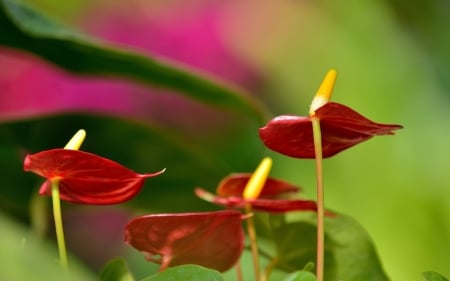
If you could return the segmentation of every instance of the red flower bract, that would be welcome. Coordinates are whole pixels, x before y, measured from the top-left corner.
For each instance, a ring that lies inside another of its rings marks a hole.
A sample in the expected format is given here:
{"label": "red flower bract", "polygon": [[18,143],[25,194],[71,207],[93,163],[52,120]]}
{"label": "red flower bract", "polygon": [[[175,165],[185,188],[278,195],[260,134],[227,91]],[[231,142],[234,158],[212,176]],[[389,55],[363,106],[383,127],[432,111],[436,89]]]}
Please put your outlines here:
{"label": "red flower bract", "polygon": [[223,272],[231,268],[238,260],[242,252],[244,243],[244,235],[241,225],[242,215],[239,211],[228,210],[213,212],[169,214],[156,214],[139,217],[134,219],[126,225],[125,241],[132,246],[146,254],[147,259],[161,264],[161,271],[168,267],[185,264],[196,264]]}
{"label": "red flower bract", "polygon": [[76,150],[62,149],[54,149],[44,151],[31,155],[27,155],[24,161],[24,170],[33,172],[48,179],[41,187],[39,193],[42,195],[51,195],[51,180],[59,180],[60,198],[66,201],[83,204],[93,204],[100,205],[121,203],[130,199],[140,191],[146,178],[161,174],[164,170],[151,174],[138,174],[111,160],[89,153]]}
{"label": "red flower bract", "polygon": [[297,158],[315,158],[311,118],[316,118],[320,119],[321,132],[322,136],[322,148],[323,158],[330,157],[346,149],[377,135],[392,135],[394,130],[404,128],[400,125],[375,123],[361,115],[352,109],[339,103],[329,102],[324,105],[315,111],[315,117],[306,117],[291,115],[284,115],[276,117],[269,121],[267,125],[259,130],[260,137],[265,145],[269,148],[275,151],[285,155]]}
{"label": "red flower bract", "polygon": [[[216,191],[218,196],[225,197],[242,197],[245,188],[247,183],[252,175],[251,173],[234,173],[222,179],[218,186]],[[259,198],[273,198],[289,193],[294,193],[299,191],[298,187],[284,181],[272,178],[268,178],[265,183],[260,195],[259,194]]]}
{"label": "red flower bract", "polygon": [[296,199],[280,199],[279,197],[288,193],[294,193],[300,190],[299,188],[289,183],[273,178],[268,178],[266,181],[259,198],[253,199],[244,199],[242,196],[243,191],[252,174],[244,173],[239,174],[232,174],[224,178],[219,184],[217,188],[217,196],[201,188],[196,188],[195,191],[196,195],[201,198],[212,203],[230,208],[245,208],[246,204],[250,204],[254,210],[264,211],[274,213],[282,213],[292,211],[315,211],[317,208],[315,201]]}

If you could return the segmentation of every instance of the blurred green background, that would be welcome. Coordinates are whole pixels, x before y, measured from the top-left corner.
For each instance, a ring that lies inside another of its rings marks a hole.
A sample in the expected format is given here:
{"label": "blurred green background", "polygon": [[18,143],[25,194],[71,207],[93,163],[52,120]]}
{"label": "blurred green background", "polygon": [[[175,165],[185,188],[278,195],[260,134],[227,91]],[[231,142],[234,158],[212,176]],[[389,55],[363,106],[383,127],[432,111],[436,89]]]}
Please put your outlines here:
{"label": "blurred green background", "polygon": [[[215,11],[207,16],[213,18],[216,41],[249,70],[243,74],[232,66],[224,64],[223,78],[240,84],[262,100],[274,115],[290,113],[301,115],[307,114],[310,101],[327,70],[331,68],[338,69],[338,78],[333,100],[348,105],[376,122],[402,124],[405,128],[392,137],[376,138],[325,161],[326,204],[329,208],[352,216],[360,222],[372,237],[388,275],[394,280],[419,280],[421,271],[433,270],[450,277],[450,17],[450,2],[437,0],[427,1],[371,0],[363,1],[306,1],[298,0],[282,1],[252,0],[219,2],[215,1],[67,1],[35,0],[31,2],[58,20],[90,34],[131,46],[145,49],[146,45],[136,46],[126,36],[145,41],[146,35],[145,19],[140,29],[129,29],[122,42],[96,25],[113,14],[117,25],[127,31],[126,18],[153,17],[168,25],[184,16],[194,15],[196,10]],[[215,186],[214,182],[231,171],[252,170],[261,157],[268,155],[274,156],[273,176],[286,179],[303,187],[306,198],[315,198],[314,161],[290,159],[262,149],[257,140],[257,131],[245,131],[256,126],[225,115],[219,115],[217,123],[202,125],[204,129],[197,131],[181,122],[174,125],[194,143],[197,142],[220,155],[227,155],[222,168],[212,169],[208,160],[201,164],[217,173],[204,182],[196,183],[193,175],[188,188],[196,184]],[[151,110],[140,115],[133,115],[142,93],[134,95],[133,110],[120,112],[119,116],[127,117],[127,112],[145,126],[154,121]],[[199,58],[217,45],[202,44],[202,40],[194,40],[192,44],[178,47],[182,53],[188,47]],[[14,76],[6,75],[5,60],[16,55],[1,49],[0,82],[14,86]],[[163,53],[165,49],[174,48],[173,41],[156,48],[159,55],[176,57],[176,49],[169,54]],[[106,157],[108,149],[104,144],[91,144],[91,148],[101,150]],[[194,120],[193,127],[198,129],[195,111],[184,113]],[[202,57],[209,60],[228,60],[219,53],[218,57]],[[173,128],[173,120],[163,120],[162,124]],[[223,131],[236,134],[227,141]],[[96,113],[95,101],[88,109],[90,113]],[[48,96],[64,95],[62,88]],[[16,118],[11,110],[5,118]],[[27,111],[34,105],[27,101]],[[248,82],[239,75],[250,77]],[[151,159],[153,170],[158,168]],[[21,104],[10,103],[19,109]],[[164,206],[158,206],[157,210],[165,210]],[[195,62],[184,60],[195,67]],[[0,102],[7,97],[0,95]],[[9,147],[2,147],[3,154]],[[153,40],[159,40],[153,32]],[[229,117],[234,122],[225,122]],[[1,165],[8,165],[5,159]]]}

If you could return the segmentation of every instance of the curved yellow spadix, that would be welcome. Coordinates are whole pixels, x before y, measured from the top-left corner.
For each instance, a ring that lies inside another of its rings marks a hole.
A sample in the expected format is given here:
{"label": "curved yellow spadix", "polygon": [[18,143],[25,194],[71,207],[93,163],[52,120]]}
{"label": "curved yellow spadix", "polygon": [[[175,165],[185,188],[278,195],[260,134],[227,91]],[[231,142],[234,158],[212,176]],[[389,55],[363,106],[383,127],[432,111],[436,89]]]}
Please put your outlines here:
{"label": "curved yellow spadix", "polygon": [[336,70],[332,69],[330,70],[329,70],[316,93],[316,94],[311,104],[309,113],[312,117],[314,115],[316,110],[328,102],[329,102],[330,99],[333,91],[337,76],[337,74]]}
{"label": "curved yellow spadix", "polygon": [[258,198],[267,179],[271,169],[272,165],[272,159],[266,156],[261,162],[255,171],[252,175],[247,183],[243,193],[243,199],[254,199]]}
{"label": "curved yellow spadix", "polygon": [[86,131],[82,129],[81,129],[77,131],[77,132],[69,141],[64,148],[64,149],[77,150],[79,149],[84,140],[86,136]]}

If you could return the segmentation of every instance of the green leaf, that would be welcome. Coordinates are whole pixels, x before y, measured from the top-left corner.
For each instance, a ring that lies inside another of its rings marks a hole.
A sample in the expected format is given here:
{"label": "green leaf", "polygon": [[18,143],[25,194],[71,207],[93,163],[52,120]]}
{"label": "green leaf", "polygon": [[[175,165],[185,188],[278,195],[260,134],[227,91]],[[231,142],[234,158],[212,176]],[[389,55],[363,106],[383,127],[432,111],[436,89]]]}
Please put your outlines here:
{"label": "green leaf", "polygon": [[[325,217],[325,280],[368,281],[385,281],[389,280],[382,267],[371,239],[363,228],[355,221],[351,217],[339,214],[335,217]],[[299,218],[292,222],[286,223],[282,223],[278,220],[279,225],[274,227],[274,237],[277,249],[278,267],[285,270],[290,271],[300,268],[308,262],[315,261],[316,257],[316,223],[315,216],[306,214],[302,214]]]}
{"label": "green leaf", "polygon": [[286,277],[283,281],[315,281],[317,280],[315,275],[312,273],[308,271],[299,271],[292,273],[287,276]]}
{"label": "green leaf", "polygon": [[238,88],[205,74],[167,60],[153,58],[139,53],[135,51],[127,50],[94,39],[75,31],[69,29],[49,19],[34,9],[15,0],[0,0],[0,29],[3,33],[0,37],[0,45],[21,49],[35,54],[71,72],[87,75],[110,76],[129,79],[152,86],[161,87],[174,90],[192,99],[214,106],[225,109],[230,109],[253,117],[260,121],[264,113],[260,104],[247,93]]}
{"label": "green leaf", "polygon": [[42,239],[38,239],[28,230],[12,221],[2,213],[0,211],[0,223],[1,227],[0,236],[0,259],[1,263],[0,280],[19,281],[25,280],[70,281],[83,280],[85,281],[96,280],[96,277],[79,264],[73,257],[69,257],[69,272],[65,272],[58,262],[58,252],[55,246]]}
{"label": "green leaf", "polygon": [[100,281],[134,281],[134,279],[131,273],[130,273],[125,261],[121,258],[117,258],[117,259],[112,260],[106,264],[106,265],[102,270],[100,274]]}
{"label": "green leaf", "polygon": [[448,281],[448,279],[447,278],[443,276],[438,273],[431,271],[425,271],[427,272],[423,272],[422,275],[425,281]]}
{"label": "green leaf", "polygon": [[223,281],[221,274],[217,271],[205,268],[200,266],[194,265],[183,265],[181,266],[173,267],[155,275],[143,279],[140,281]]}

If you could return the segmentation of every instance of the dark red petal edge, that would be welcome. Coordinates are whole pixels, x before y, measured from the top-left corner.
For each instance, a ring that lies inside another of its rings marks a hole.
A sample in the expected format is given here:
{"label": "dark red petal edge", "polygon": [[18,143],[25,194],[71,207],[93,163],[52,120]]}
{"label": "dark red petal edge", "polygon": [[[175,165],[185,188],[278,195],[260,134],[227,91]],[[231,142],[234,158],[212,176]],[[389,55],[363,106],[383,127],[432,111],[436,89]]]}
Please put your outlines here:
{"label": "dark red petal edge", "polygon": [[[222,179],[217,188],[216,192],[218,196],[225,197],[241,197],[248,181],[252,175],[251,173],[233,173]],[[268,178],[264,186],[260,195],[260,198],[276,198],[283,195],[300,191],[300,188],[292,184],[278,179],[272,178]]]}

